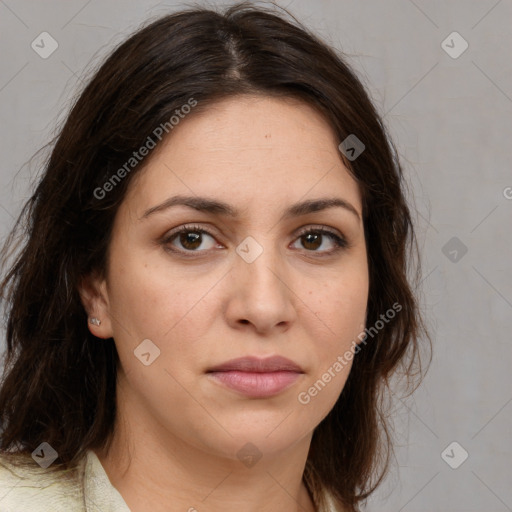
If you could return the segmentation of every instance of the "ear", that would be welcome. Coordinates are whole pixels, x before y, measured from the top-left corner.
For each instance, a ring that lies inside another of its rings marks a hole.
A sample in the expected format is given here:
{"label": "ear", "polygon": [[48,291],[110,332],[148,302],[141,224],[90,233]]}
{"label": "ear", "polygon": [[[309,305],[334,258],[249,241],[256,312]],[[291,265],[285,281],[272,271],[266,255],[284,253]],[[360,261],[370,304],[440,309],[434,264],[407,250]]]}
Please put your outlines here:
{"label": "ear", "polygon": [[[90,332],[95,336],[99,338],[106,339],[113,337],[112,323],[109,313],[109,298],[105,279],[101,277],[95,272],[82,278],[78,287],[81,300],[88,317],[88,327]],[[100,320],[100,325],[95,325],[90,322],[91,317]]]}

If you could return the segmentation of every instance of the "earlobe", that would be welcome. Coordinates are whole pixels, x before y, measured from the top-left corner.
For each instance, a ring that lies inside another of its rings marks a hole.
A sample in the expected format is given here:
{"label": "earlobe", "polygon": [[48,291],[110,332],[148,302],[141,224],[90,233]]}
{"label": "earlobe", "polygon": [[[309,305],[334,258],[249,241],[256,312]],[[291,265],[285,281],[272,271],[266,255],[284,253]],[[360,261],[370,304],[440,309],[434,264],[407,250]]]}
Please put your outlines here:
{"label": "earlobe", "polygon": [[109,302],[105,279],[94,273],[83,277],[79,284],[78,289],[82,304],[88,316],[88,326],[90,333],[99,338],[106,339],[113,337],[113,332],[109,314]]}

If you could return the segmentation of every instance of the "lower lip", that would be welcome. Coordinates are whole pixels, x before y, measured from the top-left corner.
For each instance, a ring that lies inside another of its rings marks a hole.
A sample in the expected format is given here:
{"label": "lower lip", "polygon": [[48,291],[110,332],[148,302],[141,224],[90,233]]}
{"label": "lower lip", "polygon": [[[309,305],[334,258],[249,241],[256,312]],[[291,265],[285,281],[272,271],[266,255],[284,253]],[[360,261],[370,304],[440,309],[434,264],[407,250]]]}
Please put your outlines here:
{"label": "lower lip", "polygon": [[262,373],[239,371],[223,371],[209,373],[215,380],[219,381],[228,387],[250,397],[259,398],[269,397],[277,394],[289,387],[300,377],[300,373],[289,371],[281,371]]}

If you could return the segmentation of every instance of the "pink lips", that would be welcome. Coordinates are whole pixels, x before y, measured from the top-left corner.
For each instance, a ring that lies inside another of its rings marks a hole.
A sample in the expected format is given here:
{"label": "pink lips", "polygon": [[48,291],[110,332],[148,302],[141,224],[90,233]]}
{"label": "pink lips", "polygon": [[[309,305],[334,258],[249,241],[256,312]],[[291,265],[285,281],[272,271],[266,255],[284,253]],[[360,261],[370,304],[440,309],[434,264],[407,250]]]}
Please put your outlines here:
{"label": "pink lips", "polygon": [[292,361],[280,356],[276,356],[263,359],[252,357],[244,357],[228,361],[211,369],[207,372],[212,378],[228,387],[253,398],[263,398],[276,395],[292,385],[304,372],[300,367]]}

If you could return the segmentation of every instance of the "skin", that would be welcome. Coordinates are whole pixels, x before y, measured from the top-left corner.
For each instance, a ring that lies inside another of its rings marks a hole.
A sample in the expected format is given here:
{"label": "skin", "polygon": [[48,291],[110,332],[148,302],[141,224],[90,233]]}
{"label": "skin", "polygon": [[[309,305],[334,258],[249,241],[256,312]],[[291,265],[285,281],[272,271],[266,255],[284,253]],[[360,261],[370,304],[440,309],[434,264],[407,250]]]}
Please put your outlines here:
{"label": "skin", "polygon": [[[186,117],[155,150],[145,168],[132,181],[115,219],[105,279],[89,276],[79,288],[86,311],[101,320],[101,326],[89,324],[90,331],[99,338],[113,337],[120,357],[117,391],[118,413],[112,449],[96,452],[110,479],[131,509],[138,512],[183,511],[315,511],[302,479],[313,430],[332,409],[343,388],[350,369],[350,361],[307,405],[299,402],[298,395],[312,386],[352,344],[364,327],[369,283],[360,191],[341,159],[336,137],[323,117],[308,105],[295,100],[253,96],[237,96]],[[214,365],[245,355],[263,356],[282,355],[299,364],[304,372],[290,388],[271,398],[249,398],[213,381],[204,373]],[[176,194],[205,196],[226,202],[242,212],[235,220],[177,205],[144,217],[144,212]],[[282,210],[295,202],[323,197],[339,197],[351,204],[358,214],[336,207],[280,221]],[[161,240],[175,228],[192,223],[212,232],[192,244],[183,236],[166,243]],[[351,246],[327,255],[337,245],[327,234],[311,242],[298,231],[325,226],[347,239]],[[160,356],[146,367],[133,353],[144,339],[149,339],[160,349]],[[264,249],[251,264],[241,258],[235,249],[249,235]],[[236,453],[250,441],[263,456],[251,468],[240,461]]]}

